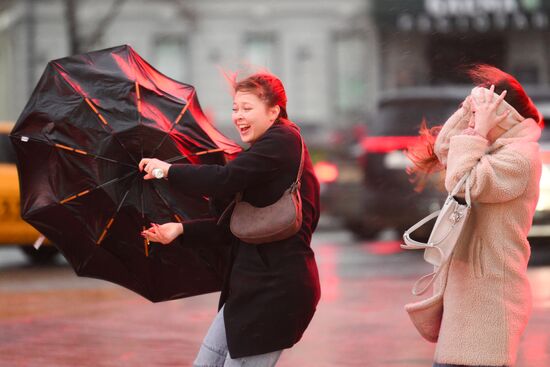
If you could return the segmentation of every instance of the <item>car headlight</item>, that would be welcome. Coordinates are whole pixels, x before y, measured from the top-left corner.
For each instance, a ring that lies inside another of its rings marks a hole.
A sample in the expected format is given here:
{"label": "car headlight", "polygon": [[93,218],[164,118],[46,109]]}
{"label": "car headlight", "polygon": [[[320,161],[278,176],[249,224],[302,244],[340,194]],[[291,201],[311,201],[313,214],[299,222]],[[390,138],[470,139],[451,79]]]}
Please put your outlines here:
{"label": "car headlight", "polygon": [[537,211],[543,211],[550,210],[550,168],[546,165],[542,165],[542,172],[540,182],[540,194],[538,202],[536,208]]}

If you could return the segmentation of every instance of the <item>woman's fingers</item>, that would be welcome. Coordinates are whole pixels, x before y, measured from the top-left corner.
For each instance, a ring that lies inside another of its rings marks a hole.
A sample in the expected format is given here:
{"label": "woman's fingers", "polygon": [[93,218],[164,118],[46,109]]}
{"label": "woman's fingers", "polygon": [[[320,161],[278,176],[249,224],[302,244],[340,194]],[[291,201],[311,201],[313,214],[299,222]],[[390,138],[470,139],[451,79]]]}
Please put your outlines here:
{"label": "woman's fingers", "polygon": [[166,239],[165,233],[164,232],[162,228],[157,224],[153,223],[153,227],[158,236],[158,241],[156,241],[164,244]]}
{"label": "woman's fingers", "polygon": [[143,178],[147,180],[155,178],[152,173],[154,169],[158,168],[162,170],[165,176],[166,176],[171,165],[165,162],[155,158],[144,158],[139,162],[138,167],[140,172],[145,172],[146,174]]}
{"label": "woman's fingers", "polygon": [[149,172],[154,168],[158,166],[161,161],[155,158],[143,158],[138,165],[139,170],[142,171]]}
{"label": "woman's fingers", "polygon": [[507,92],[507,90],[504,90],[498,97],[495,102],[496,105],[498,105],[503,101],[506,96]]}
{"label": "woman's fingers", "polygon": [[146,174],[143,178],[146,180],[154,179],[155,178],[151,173],[154,167],[153,168],[155,159],[148,158],[144,158],[139,162],[138,167],[140,172],[145,172]]}
{"label": "woman's fingers", "polygon": [[139,163],[138,167],[140,172],[144,170],[145,168],[145,167],[150,160],[151,159],[145,158],[143,158]]}
{"label": "woman's fingers", "polygon": [[169,227],[163,225],[163,226],[153,223],[151,223],[151,227],[143,231],[142,235],[150,241],[163,244],[165,245],[171,243],[172,241],[167,232],[169,229]]}
{"label": "woman's fingers", "polygon": [[[507,94],[507,92],[505,89],[495,100],[494,95],[494,89],[496,88],[492,84],[488,92],[485,88],[480,88],[480,92],[478,94],[478,98],[472,98],[471,101],[474,108],[478,108],[485,105],[493,107],[497,107],[505,98]],[[487,97],[487,93],[489,93],[489,97]]]}
{"label": "woman's fingers", "polygon": [[158,242],[158,235],[149,230],[146,230],[142,232],[142,236],[150,241],[154,242]]}
{"label": "woman's fingers", "polygon": [[489,93],[490,91],[489,95],[488,102],[492,102],[493,101],[495,86],[493,85],[492,84],[490,88],[489,89]]}

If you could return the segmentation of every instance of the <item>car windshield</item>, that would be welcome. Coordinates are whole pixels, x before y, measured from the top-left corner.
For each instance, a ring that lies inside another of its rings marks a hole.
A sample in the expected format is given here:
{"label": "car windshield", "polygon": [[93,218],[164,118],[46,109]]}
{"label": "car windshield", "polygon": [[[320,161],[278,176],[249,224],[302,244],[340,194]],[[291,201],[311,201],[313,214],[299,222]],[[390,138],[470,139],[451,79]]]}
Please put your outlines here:
{"label": "car windshield", "polygon": [[433,99],[393,99],[382,102],[379,106],[378,116],[369,128],[371,135],[382,136],[413,136],[418,135],[419,128],[424,118],[427,122],[428,126],[441,125],[447,120],[449,116],[457,110],[463,100],[453,99]]}
{"label": "car windshield", "polygon": [[15,153],[12,146],[10,141],[9,140],[9,136],[4,134],[0,134],[0,163],[15,163]]}

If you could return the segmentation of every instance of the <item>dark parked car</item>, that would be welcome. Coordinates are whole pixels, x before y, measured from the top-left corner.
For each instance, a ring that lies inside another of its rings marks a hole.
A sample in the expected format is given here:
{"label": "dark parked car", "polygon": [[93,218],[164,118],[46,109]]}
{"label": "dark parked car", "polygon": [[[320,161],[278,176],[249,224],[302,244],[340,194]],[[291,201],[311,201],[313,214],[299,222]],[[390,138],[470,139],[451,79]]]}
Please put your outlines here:
{"label": "dark parked car", "polygon": [[[470,92],[470,87],[448,86],[450,87],[424,87],[403,89],[386,93],[379,99],[377,116],[367,123],[367,135],[348,151],[348,158],[334,165],[342,165],[348,179],[339,177],[326,185],[323,200],[326,211],[341,218],[344,224],[355,233],[362,237],[371,238],[384,229],[391,228],[402,232],[428,214],[438,209],[446,194],[430,184],[421,192],[416,192],[405,169],[411,164],[406,155],[404,150],[418,138],[418,129],[424,118],[430,126],[444,123]],[[529,237],[550,237],[550,125],[550,90],[546,88],[528,88],[527,90],[547,122],[540,141],[543,166],[540,188],[540,197]],[[419,232],[420,236],[428,234]]]}
{"label": "dark parked car", "polygon": [[[439,208],[446,194],[436,189],[434,185],[428,185],[422,192],[416,192],[415,187],[405,169],[411,164],[404,150],[418,139],[418,130],[424,118],[429,126],[443,123],[459,106],[469,92],[470,88],[454,87],[418,87],[387,92],[379,99],[377,116],[367,123],[367,133],[354,147],[350,148],[350,159],[346,162],[362,172],[361,179],[343,183],[338,180],[327,186],[324,199],[325,206],[330,213],[340,217],[346,226],[361,237],[370,238],[374,237],[383,229],[393,228],[401,233],[431,212]],[[357,174],[348,176],[356,178]],[[347,171],[352,171],[348,166]]]}

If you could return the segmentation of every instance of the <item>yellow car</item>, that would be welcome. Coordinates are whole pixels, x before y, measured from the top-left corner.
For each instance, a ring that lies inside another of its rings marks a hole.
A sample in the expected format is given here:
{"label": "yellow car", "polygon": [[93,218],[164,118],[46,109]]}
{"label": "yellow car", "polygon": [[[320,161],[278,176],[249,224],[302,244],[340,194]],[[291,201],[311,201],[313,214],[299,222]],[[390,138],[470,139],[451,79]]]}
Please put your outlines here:
{"label": "yellow car", "polygon": [[28,258],[34,263],[43,263],[53,260],[58,251],[45,240],[44,246],[40,246],[38,250],[33,246],[42,235],[27,223],[23,221],[20,215],[20,204],[19,185],[15,153],[9,139],[9,134],[14,126],[14,122],[0,122],[0,246],[13,245],[19,246]]}

